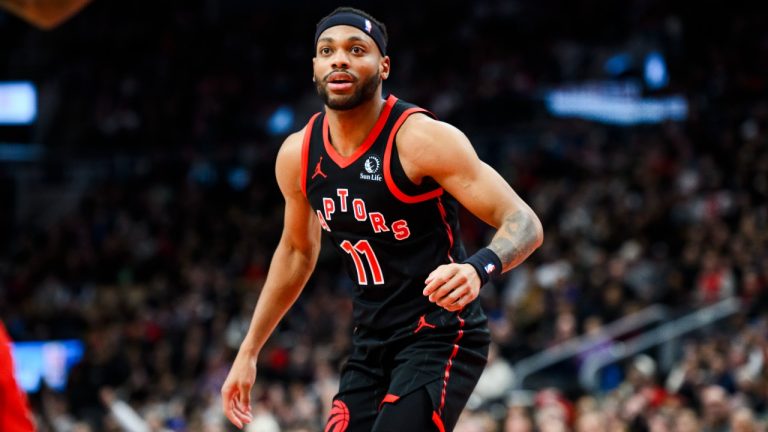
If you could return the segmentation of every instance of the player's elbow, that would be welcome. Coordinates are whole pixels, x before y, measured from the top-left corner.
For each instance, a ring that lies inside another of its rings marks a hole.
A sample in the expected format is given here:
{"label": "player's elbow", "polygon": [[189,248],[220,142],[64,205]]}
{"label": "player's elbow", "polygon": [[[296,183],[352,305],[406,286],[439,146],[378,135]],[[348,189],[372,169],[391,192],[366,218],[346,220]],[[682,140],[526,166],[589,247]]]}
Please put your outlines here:
{"label": "player's elbow", "polygon": [[296,263],[296,265],[305,269],[311,273],[314,269],[320,250],[320,242],[313,239],[307,239],[307,241],[297,242],[289,238],[283,237],[280,242],[276,251],[276,255],[292,263]]}
{"label": "player's elbow", "polygon": [[533,250],[537,249],[543,244],[544,238],[544,233],[543,226],[540,220],[536,214],[531,210],[531,220],[533,235]]}
{"label": "player's elbow", "polygon": [[302,261],[302,265],[311,273],[314,269],[319,255],[320,248],[319,244],[312,243],[300,249],[295,249],[293,250],[295,258]]}
{"label": "player's elbow", "polygon": [[529,208],[522,213],[526,215],[525,219],[524,230],[529,250],[532,252],[537,249],[543,244],[544,236],[544,232],[542,224],[538,217],[533,211],[533,210]]}

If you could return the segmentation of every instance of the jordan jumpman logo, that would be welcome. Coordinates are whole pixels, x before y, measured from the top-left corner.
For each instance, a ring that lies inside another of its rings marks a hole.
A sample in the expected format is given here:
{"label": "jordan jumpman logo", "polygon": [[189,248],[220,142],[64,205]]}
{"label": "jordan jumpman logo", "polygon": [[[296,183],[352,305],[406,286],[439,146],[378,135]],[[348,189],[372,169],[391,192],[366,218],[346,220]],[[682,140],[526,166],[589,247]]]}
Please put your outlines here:
{"label": "jordan jumpman logo", "polygon": [[323,157],[321,155],[320,158],[315,168],[314,175],[310,178],[313,179],[317,176],[320,175],[324,178],[328,178],[326,174],[322,172],[321,165]]}
{"label": "jordan jumpman logo", "polygon": [[417,327],[412,333],[416,333],[426,327],[427,328],[436,328],[436,326],[427,322],[425,318],[425,315],[422,315],[419,319],[419,321]]}

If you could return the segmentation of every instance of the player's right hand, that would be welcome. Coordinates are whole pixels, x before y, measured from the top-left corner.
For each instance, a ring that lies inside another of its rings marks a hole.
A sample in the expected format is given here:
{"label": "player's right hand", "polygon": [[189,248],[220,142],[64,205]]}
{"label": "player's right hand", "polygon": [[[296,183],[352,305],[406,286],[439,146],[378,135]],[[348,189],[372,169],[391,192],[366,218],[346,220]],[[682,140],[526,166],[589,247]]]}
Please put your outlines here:
{"label": "player's right hand", "polygon": [[433,271],[429,275],[425,281],[426,286],[423,291],[423,295],[428,296],[430,302],[432,302],[449,311],[458,311],[478,297],[481,283],[480,279],[476,271],[472,265],[464,263],[452,263],[439,266]]}
{"label": "player's right hand", "polygon": [[251,356],[241,349],[237,356],[227,377],[221,389],[222,403],[222,408],[224,413],[231,423],[241,429],[253,420],[250,403],[250,393],[256,378],[256,356]]}

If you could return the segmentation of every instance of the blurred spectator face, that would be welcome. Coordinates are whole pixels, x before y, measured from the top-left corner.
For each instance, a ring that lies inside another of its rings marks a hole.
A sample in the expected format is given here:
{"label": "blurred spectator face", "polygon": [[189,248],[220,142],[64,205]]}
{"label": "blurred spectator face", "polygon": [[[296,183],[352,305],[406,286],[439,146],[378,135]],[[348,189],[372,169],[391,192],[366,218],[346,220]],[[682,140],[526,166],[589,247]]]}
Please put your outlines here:
{"label": "blurred spectator face", "polygon": [[753,270],[748,270],[743,277],[742,288],[742,292],[744,296],[748,298],[752,298],[760,294],[762,290],[761,280],[760,282],[759,274]]}
{"label": "blurred spectator face", "polygon": [[[455,432],[493,432],[497,430],[497,427],[494,421],[488,413],[464,411],[461,416],[457,424],[454,429]],[[526,429],[527,431],[531,429]]]}
{"label": "blurred spectator face", "polygon": [[526,409],[522,406],[513,405],[509,408],[504,426],[504,432],[528,432],[533,431],[533,423]]}
{"label": "blurred spectator face", "polygon": [[670,432],[670,427],[668,419],[664,415],[660,414],[656,414],[651,416],[648,420],[648,428],[649,432]]}
{"label": "blurred spectator face", "polygon": [[576,424],[576,432],[607,432],[605,420],[603,415],[595,410],[584,414],[579,417]]}
{"label": "blurred spectator face", "polygon": [[510,413],[505,422],[504,432],[533,432],[533,425],[529,417],[523,413]]}
{"label": "blurred spectator face", "polygon": [[536,415],[536,423],[537,429],[541,432],[566,432],[568,429],[566,425],[565,413],[563,409],[555,405],[549,405],[540,409]]}
{"label": "blurred spectator face", "polygon": [[740,408],[733,413],[730,419],[731,432],[756,432],[756,427],[755,420],[752,411],[746,408]]}
{"label": "blurred spectator face", "polygon": [[675,419],[674,422],[673,432],[700,432],[701,430],[696,414],[690,409],[687,409],[680,412]]}
{"label": "blurred spectator face", "polygon": [[639,387],[645,384],[652,382],[656,372],[656,366],[655,361],[646,355],[639,355],[634,358],[628,373],[628,379],[635,387]]}
{"label": "blurred spectator face", "polygon": [[624,403],[623,410],[623,417],[627,419],[633,419],[644,412],[648,406],[648,401],[643,394],[636,394],[631,397]]}
{"label": "blurred spectator face", "polygon": [[719,386],[709,386],[702,391],[701,400],[704,412],[704,421],[711,426],[717,424],[726,422],[729,416],[727,395],[724,389]]}
{"label": "blurred spectator face", "polygon": [[571,338],[576,335],[576,320],[573,314],[569,312],[559,314],[557,319],[556,326],[556,340],[566,340]]}
{"label": "blurred spectator face", "polygon": [[598,403],[596,398],[591,396],[583,396],[577,400],[576,404],[576,408],[579,413],[585,414],[593,411],[597,411],[599,408]]}
{"label": "blurred spectator face", "polygon": [[83,422],[79,422],[75,424],[74,424],[72,428],[72,432],[92,432],[92,429],[87,423]]}
{"label": "blurred spectator face", "polygon": [[564,397],[558,389],[552,388],[547,388],[538,392],[534,398],[535,408],[538,410],[536,414],[536,423],[541,427],[540,423],[545,420],[552,419],[556,419],[564,424],[568,424],[573,421],[573,407],[570,402]]}
{"label": "blurred spectator face", "polygon": [[603,302],[606,308],[612,310],[618,309],[623,301],[624,296],[620,285],[612,282],[606,289],[603,293]]}
{"label": "blurred spectator face", "polygon": [[584,320],[584,333],[587,335],[594,335],[599,333],[602,329],[602,319],[597,316],[590,316]]}

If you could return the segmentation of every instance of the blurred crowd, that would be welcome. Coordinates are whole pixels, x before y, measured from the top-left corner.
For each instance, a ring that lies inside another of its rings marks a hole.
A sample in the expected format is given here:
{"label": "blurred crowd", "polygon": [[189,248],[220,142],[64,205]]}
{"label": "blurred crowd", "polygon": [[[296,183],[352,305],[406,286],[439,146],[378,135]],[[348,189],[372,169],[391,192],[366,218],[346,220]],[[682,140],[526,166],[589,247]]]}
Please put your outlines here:
{"label": "blurred crowd", "polygon": [[[743,322],[688,338],[681,345],[683,354],[669,371],[662,372],[653,358],[645,354],[638,355],[624,365],[620,384],[604,391],[569,396],[558,387],[546,387],[533,392],[518,391],[501,395],[494,384],[510,379],[515,371],[505,359],[493,357],[474,395],[474,401],[464,413],[456,430],[460,432],[501,431],[505,432],[560,431],[591,432],[636,431],[675,432],[755,432],[768,430],[766,411],[768,396],[765,359],[768,354],[768,320],[764,317],[749,324]],[[498,403],[488,405],[495,397]]]}
{"label": "blurred crowd", "polygon": [[[390,27],[394,75],[384,89],[425,106],[466,131],[478,150],[534,209],[545,226],[545,245],[527,262],[483,290],[481,300],[488,314],[494,345],[487,371],[455,431],[459,432],[592,431],[765,431],[768,414],[768,105],[766,14],[722,5],[697,15],[664,2],[588,2],[590,7],[555,0],[542,2],[480,1],[449,8],[428,2],[390,2],[398,8],[362,4]],[[46,34],[0,15],[1,78],[31,77],[41,84],[44,108],[34,135],[61,159],[46,162],[54,171],[65,172],[71,160],[96,160],[110,173],[79,197],[74,208],[44,225],[36,218],[16,221],[0,251],[0,314],[14,340],[81,339],[87,344],[84,360],[73,368],[64,393],[45,388],[31,397],[41,431],[229,431],[219,405],[219,390],[248,324],[282,226],[282,202],[274,180],[273,162],[281,137],[269,135],[268,116],[284,103],[296,110],[295,130],[319,104],[309,81],[313,23],[336,5],[305,3],[311,13],[296,15],[283,6],[217,2],[95,2],[70,23]],[[350,341],[351,283],[330,248],[324,246],[315,274],[260,356],[258,381],[253,395],[255,419],[247,431],[321,431]],[[509,392],[516,361],[657,303],[681,314],[732,296],[743,300],[741,313],[680,342],[673,368],[665,371],[650,351],[620,365],[614,385],[584,393],[573,382],[574,364],[564,364],[553,372],[563,382],[528,392]],[[612,50],[642,50],[649,46],[666,51],[673,91],[683,93],[691,105],[686,122],[622,128],[551,117],[541,107],[540,94],[547,86],[605,78],[600,66]],[[486,244],[494,232],[468,214],[462,214],[462,236],[469,251]],[[593,9],[604,10],[603,26],[588,24]],[[419,24],[428,10],[434,23]],[[128,155],[118,163],[110,154]]]}

